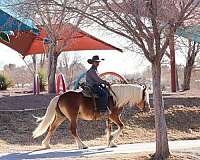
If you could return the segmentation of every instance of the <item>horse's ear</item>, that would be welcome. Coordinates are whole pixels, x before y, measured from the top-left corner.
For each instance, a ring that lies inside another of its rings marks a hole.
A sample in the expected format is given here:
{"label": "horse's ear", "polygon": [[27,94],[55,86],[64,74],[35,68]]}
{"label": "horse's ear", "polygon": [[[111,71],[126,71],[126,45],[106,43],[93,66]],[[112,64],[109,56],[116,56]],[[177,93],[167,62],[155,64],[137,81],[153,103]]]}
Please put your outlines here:
{"label": "horse's ear", "polygon": [[143,97],[142,95],[143,100],[144,100],[146,93],[146,89],[147,89],[146,85],[142,85],[143,91],[142,90],[143,94]]}

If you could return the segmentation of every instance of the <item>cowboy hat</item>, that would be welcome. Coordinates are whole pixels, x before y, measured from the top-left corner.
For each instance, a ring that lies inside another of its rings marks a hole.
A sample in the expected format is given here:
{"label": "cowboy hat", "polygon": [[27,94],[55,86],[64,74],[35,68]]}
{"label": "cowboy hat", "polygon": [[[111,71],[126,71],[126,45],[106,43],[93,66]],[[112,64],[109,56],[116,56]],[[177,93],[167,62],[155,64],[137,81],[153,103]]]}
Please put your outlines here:
{"label": "cowboy hat", "polygon": [[99,57],[100,56],[96,55],[91,58],[93,59],[89,59],[86,61],[90,64],[92,64],[94,62],[100,62],[105,59],[99,59]]}

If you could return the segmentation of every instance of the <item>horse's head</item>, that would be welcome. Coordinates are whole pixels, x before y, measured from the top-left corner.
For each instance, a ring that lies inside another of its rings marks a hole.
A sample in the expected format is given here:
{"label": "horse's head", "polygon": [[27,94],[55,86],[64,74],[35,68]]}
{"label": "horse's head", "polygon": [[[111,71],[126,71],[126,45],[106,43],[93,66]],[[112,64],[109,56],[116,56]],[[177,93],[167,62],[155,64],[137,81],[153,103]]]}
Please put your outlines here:
{"label": "horse's head", "polygon": [[141,87],[142,91],[142,98],[140,102],[136,104],[137,107],[141,109],[141,110],[145,112],[149,112],[150,110],[149,95],[147,88],[145,85],[142,85],[142,89]]}

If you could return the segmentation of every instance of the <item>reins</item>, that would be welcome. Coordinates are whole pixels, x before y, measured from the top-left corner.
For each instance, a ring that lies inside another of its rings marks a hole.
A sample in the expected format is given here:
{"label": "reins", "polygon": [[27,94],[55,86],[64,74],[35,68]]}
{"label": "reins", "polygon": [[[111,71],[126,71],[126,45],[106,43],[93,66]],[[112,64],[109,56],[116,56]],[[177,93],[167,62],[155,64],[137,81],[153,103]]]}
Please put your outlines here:
{"label": "reins", "polygon": [[108,88],[117,99],[117,97],[115,93],[110,86]]}
{"label": "reins", "polygon": [[113,90],[112,90],[111,86],[108,86],[108,88],[112,93],[114,95],[117,101],[117,96]]}

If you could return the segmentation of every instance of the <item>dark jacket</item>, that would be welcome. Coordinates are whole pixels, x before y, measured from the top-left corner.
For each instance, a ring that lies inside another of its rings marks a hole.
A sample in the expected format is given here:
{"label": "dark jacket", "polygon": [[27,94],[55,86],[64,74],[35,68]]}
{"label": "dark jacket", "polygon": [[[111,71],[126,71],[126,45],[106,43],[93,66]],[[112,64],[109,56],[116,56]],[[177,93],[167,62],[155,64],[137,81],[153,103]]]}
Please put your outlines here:
{"label": "dark jacket", "polygon": [[100,78],[99,74],[98,73],[97,69],[93,64],[92,66],[86,73],[86,85],[90,86],[91,87],[95,86],[93,85],[107,84],[108,82]]}

